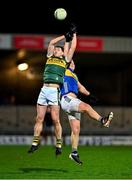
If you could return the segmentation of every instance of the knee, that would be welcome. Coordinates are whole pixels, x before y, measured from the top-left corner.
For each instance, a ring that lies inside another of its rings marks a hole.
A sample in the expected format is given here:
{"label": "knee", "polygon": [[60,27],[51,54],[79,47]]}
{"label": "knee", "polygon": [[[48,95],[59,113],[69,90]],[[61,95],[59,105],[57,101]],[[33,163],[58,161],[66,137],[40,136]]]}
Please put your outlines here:
{"label": "knee", "polygon": [[53,123],[55,126],[60,125],[60,123],[59,119],[53,119]]}
{"label": "knee", "polygon": [[91,107],[89,104],[86,104],[85,111],[90,111]]}
{"label": "knee", "polygon": [[44,119],[42,116],[38,115],[36,118],[36,123],[43,123]]}
{"label": "knee", "polygon": [[90,105],[85,103],[81,104],[81,110],[84,112],[86,112],[90,110]]}
{"label": "knee", "polygon": [[79,135],[80,131],[80,127],[78,125],[76,128],[75,126],[72,130],[73,134],[75,135]]}

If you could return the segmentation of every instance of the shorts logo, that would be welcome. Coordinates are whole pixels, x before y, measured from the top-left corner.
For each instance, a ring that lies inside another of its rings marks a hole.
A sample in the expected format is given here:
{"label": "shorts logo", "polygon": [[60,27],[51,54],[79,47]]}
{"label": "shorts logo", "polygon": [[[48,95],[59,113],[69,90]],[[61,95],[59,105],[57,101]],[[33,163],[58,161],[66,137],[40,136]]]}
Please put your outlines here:
{"label": "shorts logo", "polygon": [[65,101],[69,103],[71,100],[69,97],[65,96],[64,97]]}

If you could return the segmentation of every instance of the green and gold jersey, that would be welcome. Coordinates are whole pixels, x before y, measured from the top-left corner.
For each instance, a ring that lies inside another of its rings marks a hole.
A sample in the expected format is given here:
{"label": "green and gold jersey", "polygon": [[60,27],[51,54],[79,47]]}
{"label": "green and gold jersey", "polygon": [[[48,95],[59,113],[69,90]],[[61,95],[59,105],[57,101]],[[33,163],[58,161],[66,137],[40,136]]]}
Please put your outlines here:
{"label": "green and gold jersey", "polygon": [[58,57],[52,56],[48,58],[46,63],[44,72],[43,77],[44,82],[47,83],[52,83],[61,84],[63,83],[63,79],[67,65],[67,64],[66,60],[64,56],[62,57]]}

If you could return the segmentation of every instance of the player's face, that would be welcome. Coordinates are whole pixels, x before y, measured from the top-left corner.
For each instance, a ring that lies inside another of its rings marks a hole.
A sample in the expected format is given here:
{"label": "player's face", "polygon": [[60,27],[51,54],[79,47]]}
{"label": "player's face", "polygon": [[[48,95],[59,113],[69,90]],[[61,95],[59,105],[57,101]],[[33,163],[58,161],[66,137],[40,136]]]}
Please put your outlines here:
{"label": "player's face", "polygon": [[59,47],[55,47],[54,52],[54,56],[58,57],[63,56],[64,53],[63,52],[61,48]]}

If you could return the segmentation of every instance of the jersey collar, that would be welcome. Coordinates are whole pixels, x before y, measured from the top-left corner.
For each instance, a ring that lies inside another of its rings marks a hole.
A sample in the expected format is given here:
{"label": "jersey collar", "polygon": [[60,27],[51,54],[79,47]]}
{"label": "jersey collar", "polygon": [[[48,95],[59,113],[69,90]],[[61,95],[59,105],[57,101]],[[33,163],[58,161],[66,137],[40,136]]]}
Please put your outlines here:
{"label": "jersey collar", "polygon": [[75,71],[71,68],[67,68],[71,71],[73,72]]}

